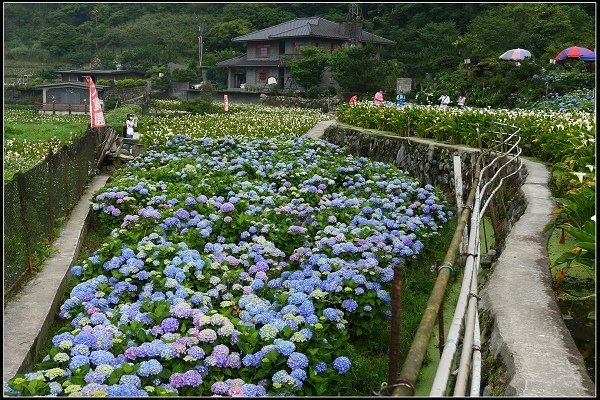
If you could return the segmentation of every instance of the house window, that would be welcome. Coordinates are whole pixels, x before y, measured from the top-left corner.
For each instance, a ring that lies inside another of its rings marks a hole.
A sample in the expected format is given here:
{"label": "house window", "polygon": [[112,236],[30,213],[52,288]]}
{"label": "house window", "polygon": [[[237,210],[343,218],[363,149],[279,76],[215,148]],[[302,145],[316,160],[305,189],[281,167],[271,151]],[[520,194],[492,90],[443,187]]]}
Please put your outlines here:
{"label": "house window", "polygon": [[268,72],[266,69],[258,69],[256,72],[256,82],[259,83],[265,83],[267,82],[267,78]]}
{"label": "house window", "polygon": [[293,50],[295,54],[299,54],[299,49],[306,45],[305,44],[304,42],[294,42],[293,45]]}
{"label": "house window", "polygon": [[265,58],[269,57],[270,50],[270,46],[271,45],[267,44],[256,45],[256,56],[261,58]]}

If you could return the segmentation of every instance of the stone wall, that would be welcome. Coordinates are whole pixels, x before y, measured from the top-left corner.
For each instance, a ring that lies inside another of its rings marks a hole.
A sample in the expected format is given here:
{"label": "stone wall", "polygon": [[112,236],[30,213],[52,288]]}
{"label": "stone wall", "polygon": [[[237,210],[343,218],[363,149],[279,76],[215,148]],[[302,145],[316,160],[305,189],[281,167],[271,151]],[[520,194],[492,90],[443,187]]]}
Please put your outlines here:
{"label": "stone wall", "polygon": [[[380,131],[358,128],[338,123],[327,128],[321,138],[344,148],[347,153],[394,165],[417,180],[423,185],[430,184],[442,190],[451,206],[456,207],[455,185],[453,161],[454,155],[459,155],[461,162],[463,189],[463,201],[466,201],[473,182],[476,163],[480,150],[474,148],[445,144],[430,140],[411,137],[402,137],[386,134]],[[526,169],[524,169],[505,180],[502,188],[494,197],[485,213],[492,219],[496,236],[497,251],[503,248],[505,239],[513,224],[523,213],[526,207],[525,197],[520,189],[527,175]],[[484,163],[492,160],[494,156],[484,155]],[[507,167],[508,174],[515,170]],[[495,171],[490,171],[490,178]]]}
{"label": "stone wall", "polygon": [[149,96],[149,89],[147,85],[141,86],[122,88],[112,87],[108,87],[104,90],[103,97],[105,101],[111,99],[117,99],[120,103],[135,104],[139,104],[144,103],[144,99]]}

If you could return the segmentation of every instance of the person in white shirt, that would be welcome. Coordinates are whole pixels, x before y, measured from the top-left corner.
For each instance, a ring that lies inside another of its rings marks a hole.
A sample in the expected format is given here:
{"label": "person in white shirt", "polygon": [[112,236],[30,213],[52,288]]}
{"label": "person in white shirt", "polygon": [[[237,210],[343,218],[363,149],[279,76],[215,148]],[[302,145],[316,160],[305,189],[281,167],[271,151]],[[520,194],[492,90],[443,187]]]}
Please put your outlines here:
{"label": "person in white shirt", "polygon": [[438,101],[440,102],[439,104],[439,108],[441,109],[446,109],[450,102],[450,98],[448,94],[448,92],[445,92],[439,97]]}
{"label": "person in white shirt", "polygon": [[465,106],[466,98],[464,94],[462,94],[458,97],[457,101],[457,105],[459,108],[463,108]]}
{"label": "person in white shirt", "polygon": [[[133,138],[134,136],[135,129],[137,126],[137,117],[133,114],[128,114],[127,119],[125,122],[125,128],[126,128],[124,136],[126,138]],[[131,152],[132,145],[126,145],[128,151]]]}

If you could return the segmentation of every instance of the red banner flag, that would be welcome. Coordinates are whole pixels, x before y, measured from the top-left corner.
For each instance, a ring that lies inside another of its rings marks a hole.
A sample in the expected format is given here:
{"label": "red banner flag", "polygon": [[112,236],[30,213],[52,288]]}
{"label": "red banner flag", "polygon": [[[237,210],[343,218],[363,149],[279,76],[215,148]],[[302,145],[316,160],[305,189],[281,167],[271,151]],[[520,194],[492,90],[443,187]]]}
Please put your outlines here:
{"label": "red banner flag", "polygon": [[224,95],[224,111],[228,111],[229,103],[228,99],[228,95]]}
{"label": "red banner flag", "polygon": [[105,121],[102,109],[101,104],[94,82],[90,76],[84,76],[89,88],[90,103],[91,126],[92,128],[103,127],[105,126]]}

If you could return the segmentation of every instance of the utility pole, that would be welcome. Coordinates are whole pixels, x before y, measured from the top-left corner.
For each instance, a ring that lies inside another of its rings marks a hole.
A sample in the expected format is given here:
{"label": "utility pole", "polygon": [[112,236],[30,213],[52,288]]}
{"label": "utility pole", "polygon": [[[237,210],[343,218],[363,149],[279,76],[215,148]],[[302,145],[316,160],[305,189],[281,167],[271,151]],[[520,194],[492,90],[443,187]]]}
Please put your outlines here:
{"label": "utility pole", "polygon": [[205,26],[204,20],[198,17],[196,17],[196,18],[198,22],[198,26],[199,36],[198,35],[199,43],[199,67],[200,71],[201,81],[204,81],[204,76],[202,67],[203,47],[203,38],[204,24]]}
{"label": "utility pole", "polygon": [[347,20],[349,25],[350,46],[356,46],[358,42],[359,33],[359,24],[362,20],[362,12],[360,4],[356,3],[349,3]]}

